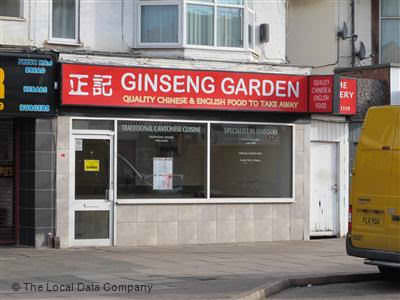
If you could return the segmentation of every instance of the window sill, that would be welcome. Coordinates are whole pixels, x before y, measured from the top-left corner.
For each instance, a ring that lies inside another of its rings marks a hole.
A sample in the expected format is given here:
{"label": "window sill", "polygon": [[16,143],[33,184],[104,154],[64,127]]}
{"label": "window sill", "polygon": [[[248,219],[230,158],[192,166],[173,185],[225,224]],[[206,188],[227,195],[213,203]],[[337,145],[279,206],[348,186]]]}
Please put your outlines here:
{"label": "window sill", "polygon": [[139,41],[136,48],[132,48],[135,49],[179,49],[183,48],[182,44],[180,43],[140,43]]}
{"label": "window sill", "polygon": [[58,45],[63,46],[78,47],[82,47],[83,45],[83,43],[73,41],[69,41],[51,40],[47,40],[45,43],[48,45]]}
{"label": "window sill", "polygon": [[217,198],[205,199],[207,198],[199,199],[194,198],[190,199],[157,199],[151,198],[149,199],[120,199],[116,201],[117,205],[145,204],[226,204],[230,203],[237,204],[263,203],[270,203],[268,204],[277,203],[287,203],[285,204],[295,203],[295,200],[292,198]]}
{"label": "window sill", "polygon": [[215,48],[196,46],[178,46],[180,47],[164,48],[132,48],[137,52],[144,56],[156,57],[181,58],[197,60],[197,59],[206,60],[213,60],[226,61],[228,57],[230,61],[253,61],[258,59],[259,55],[253,50],[242,48]]}
{"label": "window sill", "polygon": [[180,43],[150,43],[148,44],[140,43],[135,47],[131,49],[135,49],[139,50],[154,49],[176,49],[187,50],[185,49],[194,50],[216,51],[225,52],[255,52],[255,50],[247,48],[239,47],[216,47],[212,46],[194,45],[188,45],[190,44],[183,45]]}
{"label": "window sill", "polygon": [[14,17],[0,16],[0,21],[8,21],[21,22],[25,22],[26,20],[25,18],[19,17]]}
{"label": "window sill", "polygon": [[201,46],[191,45],[187,45],[183,47],[183,49],[190,50],[206,51],[210,51],[224,53],[240,53],[249,54],[253,56],[258,58],[260,56],[255,49],[248,48],[230,47],[215,47]]}
{"label": "window sill", "polygon": [[205,50],[217,51],[221,51],[240,52],[249,52],[249,49],[242,47],[220,47],[196,45],[190,45],[188,44],[183,47],[186,49]]}

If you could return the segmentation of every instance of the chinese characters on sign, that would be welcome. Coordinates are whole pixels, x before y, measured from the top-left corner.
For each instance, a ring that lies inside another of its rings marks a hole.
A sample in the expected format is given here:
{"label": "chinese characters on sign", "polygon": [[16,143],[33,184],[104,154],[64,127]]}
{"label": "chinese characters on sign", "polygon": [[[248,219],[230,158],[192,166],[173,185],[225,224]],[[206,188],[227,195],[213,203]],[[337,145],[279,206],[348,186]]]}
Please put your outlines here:
{"label": "chinese characters on sign", "polygon": [[62,68],[62,105],[70,105],[132,107],[227,110],[258,111],[307,112],[307,77],[303,76],[247,73],[236,73],[212,71],[201,71],[166,69],[159,69],[124,67],[64,64]]}
{"label": "chinese characters on sign", "polygon": [[107,97],[112,96],[112,92],[111,83],[112,76],[110,75],[94,75],[93,82],[93,95],[96,96],[102,95]]}
{"label": "chinese characters on sign", "polygon": [[88,85],[87,81],[89,76],[88,75],[74,74],[70,74],[69,77],[69,83],[70,83],[68,95],[75,96],[87,96],[90,94],[86,91],[83,91],[83,88],[88,86]]}
{"label": "chinese characters on sign", "polygon": [[[94,74],[92,80],[92,94],[90,95],[97,96],[103,96],[108,97],[112,96],[112,86],[111,88],[112,80],[112,75],[102,75]],[[76,96],[89,96],[88,85],[89,76],[80,74],[69,74],[70,81],[69,79],[70,89],[67,95]]]}

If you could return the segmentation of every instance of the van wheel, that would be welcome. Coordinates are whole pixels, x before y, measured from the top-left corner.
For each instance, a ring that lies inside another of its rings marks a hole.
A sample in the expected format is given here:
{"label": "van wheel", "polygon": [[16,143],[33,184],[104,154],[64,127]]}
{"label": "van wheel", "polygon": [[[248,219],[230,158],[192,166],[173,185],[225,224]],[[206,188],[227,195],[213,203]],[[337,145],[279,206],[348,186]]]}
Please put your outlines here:
{"label": "van wheel", "polygon": [[378,266],[378,268],[381,273],[384,277],[384,278],[389,279],[393,279],[400,275],[400,269],[392,268],[393,267]]}

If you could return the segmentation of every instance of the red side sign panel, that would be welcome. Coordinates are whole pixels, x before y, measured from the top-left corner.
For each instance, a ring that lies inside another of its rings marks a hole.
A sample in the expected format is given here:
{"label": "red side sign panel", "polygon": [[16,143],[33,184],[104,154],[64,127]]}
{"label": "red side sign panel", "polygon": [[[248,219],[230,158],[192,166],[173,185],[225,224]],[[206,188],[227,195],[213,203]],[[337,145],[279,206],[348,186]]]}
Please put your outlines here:
{"label": "red side sign panel", "polygon": [[348,115],[355,115],[356,113],[357,95],[357,81],[356,79],[346,78],[341,78],[340,80],[339,99],[339,114]]}
{"label": "red side sign panel", "polygon": [[309,81],[309,112],[314,113],[332,113],[333,97],[333,93],[334,81],[332,75],[321,75],[319,76],[310,76]]}
{"label": "red side sign panel", "polygon": [[307,112],[308,84],[307,76],[229,72],[147,68],[67,64],[62,65],[62,105],[98,106],[109,107],[193,109],[251,111],[300,112]]}

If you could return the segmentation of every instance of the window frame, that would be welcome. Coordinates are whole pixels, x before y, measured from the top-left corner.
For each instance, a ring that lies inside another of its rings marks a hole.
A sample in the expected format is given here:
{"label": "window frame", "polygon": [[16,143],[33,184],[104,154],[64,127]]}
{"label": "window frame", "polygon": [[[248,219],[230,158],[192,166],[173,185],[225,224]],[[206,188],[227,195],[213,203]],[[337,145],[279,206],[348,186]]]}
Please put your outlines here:
{"label": "window frame", "polygon": [[[193,0],[184,0],[184,28],[186,34],[187,24],[187,20],[186,16],[187,10],[187,5],[197,5],[204,6],[213,7],[214,15],[214,40],[212,46],[202,45],[195,45],[187,43],[187,37],[185,33],[184,39],[184,43],[185,47],[191,48],[208,49],[233,50],[242,50],[247,49],[246,44],[246,36],[247,36],[245,28],[247,23],[246,20],[246,1],[244,0],[242,5],[226,4],[221,4],[216,2],[219,0],[213,0],[213,2],[204,2]],[[218,46],[217,43],[218,39],[217,37],[218,29],[217,25],[218,21],[218,8],[222,8],[238,8],[242,10],[242,22],[241,26],[242,32],[241,30],[242,40],[242,47],[232,47]]]}
{"label": "window frame", "polygon": [[[204,196],[189,196],[173,190],[179,185],[173,180],[173,185],[170,190],[164,191],[167,194],[160,194],[160,190],[151,192],[142,193],[128,197],[121,195],[120,200],[143,199],[156,199],[162,201],[166,199],[202,199],[206,197],[207,185],[207,148],[208,128],[206,123],[202,122],[189,122],[191,121],[179,122],[166,120],[160,121],[147,120],[143,121],[134,119],[126,120],[117,119],[118,126],[116,140],[118,153],[117,158],[122,154],[125,158],[130,155],[123,151],[123,147],[118,149],[120,142],[133,141],[128,139],[119,140],[119,134],[136,135],[135,146],[137,150],[147,149],[146,152],[154,150],[158,152],[163,145],[154,141],[154,136],[167,135],[165,136],[177,135],[184,135],[194,137],[197,141],[202,140],[197,149],[201,149],[203,156],[201,163],[203,169],[198,178],[202,183],[198,185],[200,189],[191,193],[199,193],[206,195]],[[160,154],[152,157],[152,160],[146,160],[142,157],[140,158],[136,157],[134,161],[130,161],[135,168],[135,173],[139,172],[144,177],[154,177],[154,171],[150,174],[149,166],[153,164],[155,158],[172,158],[173,162],[173,176],[179,177],[181,175],[186,176],[185,173],[178,174],[179,171],[175,168],[175,162],[182,162],[180,156],[190,154],[191,152],[178,151],[172,155],[164,156]],[[140,124],[145,126],[156,124],[162,126],[175,126],[179,124],[183,126],[199,126],[201,133],[193,133],[177,132],[173,131],[169,132],[123,131],[119,130],[121,124]],[[117,199],[119,194],[118,177],[119,173],[118,167],[119,165],[117,160],[117,172],[116,183]],[[152,141],[145,145],[140,142],[144,140]],[[180,143],[176,138],[175,143],[178,148]],[[190,185],[186,185],[182,183],[182,188],[185,189]],[[154,146],[156,147],[151,150],[147,148]],[[156,190],[152,181],[153,189]],[[197,157],[191,157],[193,160]],[[142,184],[138,186],[144,186],[142,181]],[[171,193],[177,195],[171,196]]]}
{"label": "window frame", "polygon": [[[398,21],[400,24],[400,12],[398,16],[394,16],[386,17],[382,16],[382,8],[383,4],[381,3],[384,1],[380,0],[379,3],[379,63],[383,63],[383,50],[382,46],[383,46],[382,42],[383,32],[383,20],[391,20]],[[389,63],[393,62],[391,61],[392,62],[387,62]]]}
{"label": "window frame", "polygon": [[80,0],[74,0],[75,2],[75,38],[73,39],[61,38],[53,37],[53,0],[50,1],[49,10],[49,37],[48,42],[51,43],[56,44],[75,45],[79,45],[80,43],[80,37],[79,32],[80,34]]}
{"label": "window frame", "polygon": [[[252,1],[253,3],[253,7],[251,7],[248,5],[246,6],[245,13],[245,18],[247,18],[247,20],[244,25],[248,25],[243,29],[246,31],[247,35],[246,41],[247,45],[247,49],[251,51],[255,51],[256,45],[255,25],[256,23],[256,13],[254,7],[254,0],[246,0],[246,4],[248,1]],[[248,27],[251,23],[252,27],[253,28],[251,33],[252,43],[253,46],[250,45],[249,39],[250,37],[249,36]],[[250,17],[251,14],[253,17],[253,22],[250,22],[251,18]]]}
{"label": "window frame", "polygon": [[[117,151],[118,131],[118,121],[161,122],[184,123],[195,123],[206,124],[206,197],[202,198],[146,198],[124,199],[118,199],[116,189],[114,189],[114,197],[116,204],[120,205],[127,204],[206,204],[229,203],[294,203],[296,192],[296,178],[295,174],[296,162],[295,158],[296,148],[295,142],[296,140],[296,125],[289,123],[260,122],[226,121],[197,120],[175,119],[154,119],[132,118],[105,118],[83,117],[71,117],[69,126],[70,130],[70,142],[75,134],[89,134],[94,135],[107,133],[114,136],[114,151]],[[237,198],[214,198],[210,197],[211,147],[211,124],[250,125],[265,125],[286,126],[291,127],[292,133],[292,190],[291,197],[285,198],[253,198],[249,197]],[[73,120],[110,120],[114,121],[114,131],[79,129],[72,129]],[[118,187],[117,168],[117,155],[114,155],[114,186]]]}
{"label": "window frame", "polygon": [[[166,1],[158,0],[138,0],[136,6],[136,16],[137,16],[136,29],[137,35],[136,40],[138,48],[176,48],[182,46],[182,3],[178,0],[170,0]],[[155,5],[161,6],[176,5],[178,9],[178,41],[175,43],[168,42],[164,43],[145,43],[141,42],[141,7],[144,6],[157,6]]]}
{"label": "window frame", "polygon": [[[254,6],[252,7],[247,3],[254,0],[243,0],[243,4],[239,5],[231,4],[225,4],[217,3],[217,0],[213,0],[213,2],[207,2],[192,0],[138,0],[136,7],[136,29],[137,35],[135,39],[137,48],[183,48],[205,50],[234,51],[238,52],[247,51],[255,52],[255,47],[256,43],[255,36],[255,32],[256,16]],[[146,5],[170,5],[174,4],[178,6],[178,14],[179,18],[178,23],[178,43],[141,43],[141,6]],[[187,40],[187,10],[188,5],[196,5],[213,7],[214,11],[214,18],[213,23],[214,37],[213,46],[188,44]],[[218,7],[231,8],[238,8],[242,9],[242,22],[241,26],[242,32],[242,47],[225,47],[217,46],[217,15]],[[254,46],[252,49],[249,44],[248,27],[250,23],[249,13],[254,14],[253,27],[253,40]]]}
{"label": "window frame", "polygon": [[[281,124],[262,123],[264,124],[249,122],[209,122],[210,135],[209,146],[211,153],[215,148],[227,146],[224,140],[227,136],[224,134],[223,143],[213,143],[213,140],[211,138],[212,134],[211,129],[214,126],[222,126],[222,128],[227,128],[223,126],[226,125],[229,127],[240,125],[244,125],[245,127],[254,126],[259,126],[262,128],[273,126],[281,129],[285,127],[287,128],[291,128],[291,136],[290,140],[291,150],[293,150],[293,129],[292,127]],[[214,199],[239,199],[243,198],[248,199],[289,199],[294,197],[294,191],[293,186],[290,190],[290,196],[283,197],[273,196],[235,196],[231,197],[227,196],[209,196],[209,198]],[[239,148],[239,152],[269,151],[267,142],[266,144],[261,143],[261,147],[262,145],[264,150],[244,149],[248,145],[240,143],[236,143],[228,144]],[[290,176],[290,182],[293,183],[293,179],[294,175],[293,170],[293,164],[294,160],[292,151],[291,156],[290,168],[285,168],[286,171],[291,169]],[[218,159],[218,157],[210,158],[208,165],[210,171],[214,168],[213,165]],[[220,187],[216,183],[213,187],[211,183],[208,187],[210,194],[216,191]],[[262,177],[266,176],[266,173],[264,171],[256,177]],[[210,173],[210,177],[218,178],[215,174]],[[243,181],[243,174],[241,174],[239,181]],[[229,137],[234,139],[239,136],[234,135]],[[280,147],[280,151],[286,151],[284,147]],[[256,172],[256,167],[252,169],[252,173]],[[226,194],[227,190],[222,190],[222,192]],[[246,194],[249,190],[246,186]],[[234,162],[229,162],[229,164],[234,164]],[[226,156],[226,153],[223,153],[223,156]],[[213,192],[212,188],[216,189]],[[280,162],[279,165],[283,165]],[[263,171],[266,168],[262,168]],[[282,144],[278,145],[281,146]]]}
{"label": "window frame", "polygon": [[23,21],[25,20],[24,15],[24,1],[22,0],[16,0],[19,4],[19,16],[8,16],[0,14],[0,20],[17,21]]}

